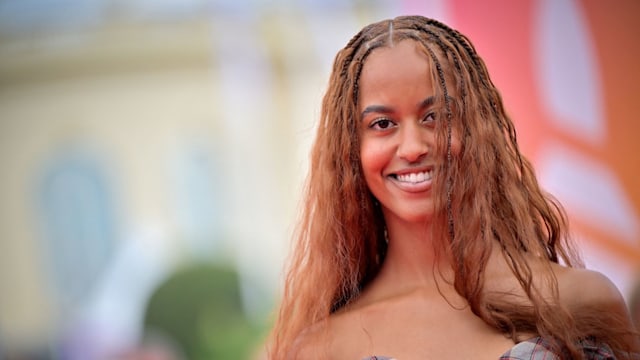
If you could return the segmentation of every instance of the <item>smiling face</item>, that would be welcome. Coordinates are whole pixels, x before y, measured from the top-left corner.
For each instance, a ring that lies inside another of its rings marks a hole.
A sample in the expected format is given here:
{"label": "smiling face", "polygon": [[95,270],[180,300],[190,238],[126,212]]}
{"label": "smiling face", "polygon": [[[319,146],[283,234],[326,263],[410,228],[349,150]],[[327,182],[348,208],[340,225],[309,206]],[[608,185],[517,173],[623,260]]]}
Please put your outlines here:
{"label": "smiling face", "polygon": [[[441,111],[437,111],[435,88],[432,83],[430,64],[427,57],[413,40],[403,40],[391,47],[378,48],[371,53],[363,66],[359,83],[360,159],[367,186],[381,205],[386,221],[399,220],[405,222],[428,222],[433,213],[434,205],[432,193],[433,170],[437,167],[434,149],[436,142],[436,122],[440,121],[439,116],[444,117]],[[459,143],[454,135],[452,139],[452,151],[459,149]]]}

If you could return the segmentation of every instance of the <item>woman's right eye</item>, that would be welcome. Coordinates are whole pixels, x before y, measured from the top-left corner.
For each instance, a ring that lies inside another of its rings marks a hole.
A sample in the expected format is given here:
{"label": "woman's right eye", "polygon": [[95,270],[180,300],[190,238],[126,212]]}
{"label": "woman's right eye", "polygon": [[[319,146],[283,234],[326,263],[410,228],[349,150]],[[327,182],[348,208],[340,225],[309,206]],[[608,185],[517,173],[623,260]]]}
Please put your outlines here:
{"label": "woman's right eye", "polygon": [[384,118],[374,120],[370,125],[370,129],[371,128],[378,130],[385,130],[391,128],[394,124],[391,120]]}

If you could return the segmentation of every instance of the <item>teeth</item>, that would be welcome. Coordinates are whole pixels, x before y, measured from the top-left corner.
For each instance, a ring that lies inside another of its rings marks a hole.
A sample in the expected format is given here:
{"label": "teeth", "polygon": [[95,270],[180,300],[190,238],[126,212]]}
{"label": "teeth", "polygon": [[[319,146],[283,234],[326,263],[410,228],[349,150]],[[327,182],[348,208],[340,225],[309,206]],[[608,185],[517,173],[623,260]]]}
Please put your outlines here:
{"label": "teeth", "polygon": [[401,181],[402,182],[417,183],[426,181],[431,180],[432,176],[432,171],[425,171],[427,172],[422,172],[406,174],[400,174],[396,176],[397,180]]}

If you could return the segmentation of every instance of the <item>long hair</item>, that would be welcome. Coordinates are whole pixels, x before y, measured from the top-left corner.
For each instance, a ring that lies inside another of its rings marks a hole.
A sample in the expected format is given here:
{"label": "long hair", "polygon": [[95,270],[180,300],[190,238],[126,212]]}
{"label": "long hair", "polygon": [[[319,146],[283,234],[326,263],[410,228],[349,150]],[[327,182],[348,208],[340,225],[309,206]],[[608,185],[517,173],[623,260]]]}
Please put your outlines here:
{"label": "long hair", "polygon": [[[583,358],[575,340],[587,335],[576,325],[583,323],[558,303],[557,282],[551,269],[551,263],[561,263],[567,266],[583,266],[568,240],[566,216],[558,203],[540,189],[531,164],[523,157],[518,147],[514,125],[504,109],[501,97],[490,78],[486,66],[466,36],[437,21],[418,16],[405,16],[368,25],[352,38],[335,58],[327,92],[323,98],[321,116],[312,150],[301,217],[294,235],[294,247],[285,282],[283,297],[270,344],[270,357],[276,359],[289,358],[296,350],[296,341],[305,330],[329,317],[333,313],[358,297],[361,291],[378,273],[386,253],[384,218],[365,182],[359,158],[358,111],[358,83],[364,62],[374,49],[405,39],[416,41],[429,59],[441,114],[436,130],[436,155],[440,159],[433,185],[436,207],[433,223],[434,239],[439,239],[439,248],[452,261],[455,273],[454,286],[457,292],[467,300],[472,311],[490,325],[517,340],[520,334],[533,332],[547,339],[556,351],[576,359]],[[528,298],[528,307],[484,292],[485,270],[492,246],[497,242],[508,265]],[[534,284],[534,273],[527,259],[532,256],[547,259],[543,274],[536,273],[550,288],[553,296],[550,301]],[[458,155],[451,154],[451,137],[453,132],[460,135],[462,149]],[[595,331],[599,338],[617,345],[615,337]]]}

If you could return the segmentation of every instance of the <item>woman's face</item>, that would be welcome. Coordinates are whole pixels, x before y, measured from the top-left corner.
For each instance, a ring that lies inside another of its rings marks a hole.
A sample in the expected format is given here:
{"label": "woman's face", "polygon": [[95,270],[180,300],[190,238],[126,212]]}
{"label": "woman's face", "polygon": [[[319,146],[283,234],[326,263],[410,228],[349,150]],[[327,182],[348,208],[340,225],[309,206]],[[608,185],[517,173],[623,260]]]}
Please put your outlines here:
{"label": "woman's face", "polygon": [[[436,166],[434,147],[436,142],[435,131],[436,122],[441,120],[436,112],[435,90],[431,80],[429,63],[425,54],[420,51],[417,42],[410,40],[404,40],[391,47],[378,48],[371,53],[363,66],[359,83],[360,158],[365,180],[370,190],[380,203],[387,222],[397,220],[404,222],[427,222],[432,217],[434,206],[432,192],[433,171]],[[453,135],[452,140],[452,151],[457,152],[459,148],[459,142]]]}

